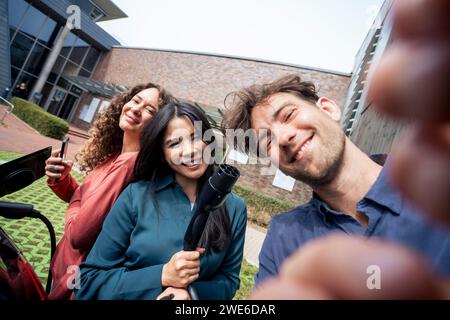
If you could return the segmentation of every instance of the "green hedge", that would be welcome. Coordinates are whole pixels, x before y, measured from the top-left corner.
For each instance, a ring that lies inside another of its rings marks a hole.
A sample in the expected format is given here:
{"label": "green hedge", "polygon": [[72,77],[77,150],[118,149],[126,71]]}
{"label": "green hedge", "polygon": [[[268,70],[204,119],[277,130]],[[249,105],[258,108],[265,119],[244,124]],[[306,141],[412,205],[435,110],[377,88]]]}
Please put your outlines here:
{"label": "green hedge", "polygon": [[69,130],[69,126],[67,122],[47,112],[37,105],[25,100],[21,99],[17,97],[13,97],[12,102],[14,105],[13,113],[22,120],[28,124],[42,134],[49,137],[57,139],[62,140]]}
{"label": "green hedge", "polygon": [[269,224],[272,217],[282,212],[288,211],[296,206],[296,205],[288,201],[284,201],[277,199],[271,197],[260,193],[256,191],[251,190],[240,185],[234,185],[233,192],[245,200],[247,204],[248,208],[247,207],[248,220],[262,227],[267,228]]}

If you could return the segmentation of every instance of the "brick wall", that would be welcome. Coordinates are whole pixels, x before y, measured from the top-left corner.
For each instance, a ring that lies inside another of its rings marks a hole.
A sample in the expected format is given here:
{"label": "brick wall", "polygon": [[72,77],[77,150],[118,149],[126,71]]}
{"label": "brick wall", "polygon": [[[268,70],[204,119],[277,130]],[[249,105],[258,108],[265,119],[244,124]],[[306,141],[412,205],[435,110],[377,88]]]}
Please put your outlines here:
{"label": "brick wall", "polygon": [[[335,73],[287,65],[235,58],[188,53],[129,48],[113,48],[109,53],[104,55],[96,69],[93,79],[111,83],[124,85],[131,87],[138,83],[149,81],[160,84],[179,98],[195,101],[202,104],[219,108],[223,107],[224,98],[228,93],[252,84],[271,81],[280,76],[292,73],[298,74],[305,80],[314,82],[318,86],[320,94],[335,100],[340,106],[344,104],[350,80],[350,76]],[[241,173],[240,184],[247,187],[279,199],[289,200],[295,204],[303,203],[309,199],[311,192],[309,187],[297,181],[292,193],[279,188],[272,186],[273,176],[260,176],[260,165],[240,165]]]}
{"label": "brick wall", "polygon": [[335,100],[342,106],[345,100],[350,80],[349,76],[314,70],[284,65],[232,58],[186,53],[161,51],[142,49],[122,48],[112,48],[109,53],[104,55],[96,69],[93,79],[118,84],[122,84],[130,87],[138,83],[150,81],[160,84],[180,98],[192,100],[200,103],[220,108],[223,106],[224,97],[230,92],[252,84],[269,81],[286,74],[296,73],[306,80],[316,83],[320,89],[320,93]]}
{"label": "brick wall", "polygon": [[311,188],[305,184],[298,181],[297,180],[291,193],[283,189],[273,186],[272,183],[274,176],[266,176],[260,174],[261,165],[251,164],[245,164],[247,165],[233,163],[241,172],[241,176],[238,181],[240,185],[252,190],[263,193],[279,200],[287,201],[295,205],[302,204],[308,202],[311,196],[312,192]]}

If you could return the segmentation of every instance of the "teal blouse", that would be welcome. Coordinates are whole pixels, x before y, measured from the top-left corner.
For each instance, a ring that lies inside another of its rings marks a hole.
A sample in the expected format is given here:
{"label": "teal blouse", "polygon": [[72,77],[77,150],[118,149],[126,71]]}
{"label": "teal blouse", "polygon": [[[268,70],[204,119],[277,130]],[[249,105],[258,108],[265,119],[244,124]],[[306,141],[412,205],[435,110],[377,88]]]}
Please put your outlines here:
{"label": "teal blouse", "polygon": [[[77,299],[155,299],[163,290],[161,282],[162,266],[169,261],[172,255],[183,249],[183,238],[192,216],[191,205],[184,191],[172,176],[166,176],[157,181],[155,188],[156,210],[150,195],[150,183],[143,181],[129,184],[118,198],[104,222],[102,230],[97,239],[86,260],[80,267],[80,288],[74,292]],[[241,198],[231,193],[225,203],[231,221],[231,242],[225,250],[220,252],[212,252],[200,258],[200,277],[192,284],[196,290],[200,299],[232,299],[240,284],[239,274],[242,260],[246,223],[246,204]]]}

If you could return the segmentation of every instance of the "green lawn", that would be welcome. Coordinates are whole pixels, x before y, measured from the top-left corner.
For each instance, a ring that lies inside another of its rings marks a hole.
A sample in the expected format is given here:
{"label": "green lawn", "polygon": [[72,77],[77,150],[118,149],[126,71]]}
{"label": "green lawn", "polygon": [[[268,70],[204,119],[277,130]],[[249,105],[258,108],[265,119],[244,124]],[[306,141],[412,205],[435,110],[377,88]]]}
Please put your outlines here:
{"label": "green lawn", "polygon": [[[10,220],[0,217],[0,226],[12,237],[34,269],[45,286],[48,274],[50,247],[50,241],[47,229],[43,223],[38,220],[32,219]],[[65,212],[67,204],[56,196],[46,184],[44,176],[26,188],[7,196],[0,198],[0,200],[12,202],[27,203],[31,204],[51,221],[56,233],[57,242],[59,241],[64,231]],[[253,285],[253,277],[258,269],[247,263],[244,259],[240,275],[241,281],[240,290],[235,294],[235,299],[246,299]],[[2,151],[0,151],[0,162],[7,161],[20,157],[20,154]],[[72,174],[78,182],[82,181],[83,175],[73,171]]]}
{"label": "green lawn", "polygon": [[17,153],[5,151],[0,151],[0,160],[1,162],[8,161],[12,160],[21,156],[22,155]]}
{"label": "green lawn", "polygon": [[243,300],[248,299],[249,296],[252,289],[254,285],[254,276],[258,270],[259,269],[249,263],[244,259],[243,260],[243,261],[240,273],[240,278],[241,282],[240,284],[240,288],[237,292],[234,298],[236,300]]}

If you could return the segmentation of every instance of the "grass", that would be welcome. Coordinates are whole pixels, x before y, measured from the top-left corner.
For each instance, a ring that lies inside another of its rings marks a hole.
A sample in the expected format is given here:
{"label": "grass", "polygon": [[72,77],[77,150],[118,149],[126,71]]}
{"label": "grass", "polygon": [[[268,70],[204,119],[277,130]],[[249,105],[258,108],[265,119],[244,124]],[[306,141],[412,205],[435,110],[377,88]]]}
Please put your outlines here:
{"label": "grass", "polygon": [[286,200],[280,200],[263,194],[249,189],[237,184],[233,187],[233,192],[244,199],[247,203],[247,207],[248,221],[252,222],[261,227],[266,228],[269,226],[271,218],[276,215],[282,212],[286,212],[295,207],[295,205],[290,202]]}
{"label": "grass", "polygon": [[[48,270],[50,260],[49,256],[50,252],[50,241],[47,229],[43,223],[37,220],[31,219],[10,220],[0,217],[0,225],[11,237],[22,251],[24,255],[33,267],[44,286],[47,280]],[[27,203],[31,204],[50,220],[55,230],[57,241],[61,238],[64,230],[65,214],[67,204],[56,196],[46,184],[46,178],[43,177],[29,186],[15,193],[0,198],[0,200],[12,202]],[[247,299],[254,283],[253,278],[258,269],[251,265],[244,259],[242,265],[240,275],[241,282],[240,288],[236,293],[234,299],[238,300]],[[0,151],[0,162],[5,161],[9,161],[21,156],[21,154],[3,151]],[[72,170],[72,174],[78,182],[82,182],[82,175]]]}
{"label": "grass", "polygon": [[240,279],[241,281],[239,290],[237,291],[235,295],[234,300],[244,300],[248,299],[252,289],[254,285],[254,277],[258,270],[258,268],[254,266],[249,263],[244,259],[243,260],[240,273]]}
{"label": "grass", "polygon": [[17,158],[21,156],[21,154],[12,152],[4,151],[0,151],[0,161],[5,162],[5,161],[9,161]]}

